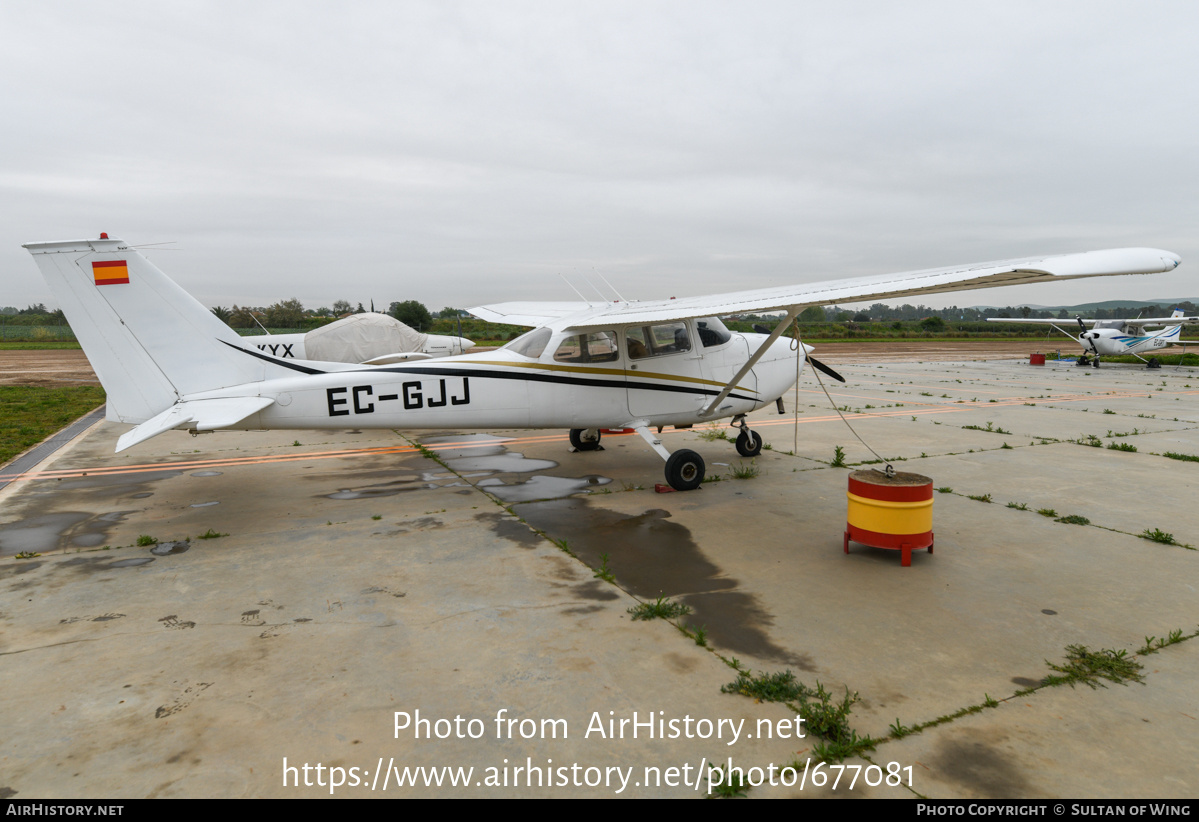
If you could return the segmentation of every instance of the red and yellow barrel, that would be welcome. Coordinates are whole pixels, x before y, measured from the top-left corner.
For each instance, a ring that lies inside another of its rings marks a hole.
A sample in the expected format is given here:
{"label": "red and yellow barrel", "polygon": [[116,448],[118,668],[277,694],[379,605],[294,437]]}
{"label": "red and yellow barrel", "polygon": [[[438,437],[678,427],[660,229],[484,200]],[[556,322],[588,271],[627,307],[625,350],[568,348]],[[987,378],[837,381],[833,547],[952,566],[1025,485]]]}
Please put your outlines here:
{"label": "red and yellow barrel", "polygon": [[933,503],[932,479],[919,474],[899,472],[890,477],[877,470],[859,470],[849,476],[847,526],[844,536],[844,551],[848,554],[850,541],[869,546],[901,551],[901,565],[911,566],[911,551],[924,548],[933,553],[932,509]]}

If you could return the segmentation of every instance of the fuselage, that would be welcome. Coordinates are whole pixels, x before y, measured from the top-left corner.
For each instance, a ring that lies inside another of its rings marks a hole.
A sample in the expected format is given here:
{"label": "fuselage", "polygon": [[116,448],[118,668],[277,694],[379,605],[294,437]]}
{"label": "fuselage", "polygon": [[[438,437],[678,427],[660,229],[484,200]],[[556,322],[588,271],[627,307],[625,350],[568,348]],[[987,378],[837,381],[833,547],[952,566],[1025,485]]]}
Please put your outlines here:
{"label": "fuselage", "polygon": [[1112,356],[1126,354],[1136,354],[1166,347],[1179,342],[1181,326],[1173,326],[1157,330],[1149,330],[1139,327],[1124,327],[1121,322],[1118,327],[1103,327],[1097,325],[1094,329],[1081,333],[1078,338],[1079,343],[1089,352],[1095,352],[1104,356]]}
{"label": "fuselage", "polygon": [[[793,340],[778,338],[709,417],[699,414],[766,340],[766,335],[729,333],[709,318],[638,328],[603,329],[586,333],[539,328],[497,351],[392,365],[326,371],[319,363],[271,359],[294,369],[296,375],[253,384],[253,395],[275,400],[271,406],[237,424],[237,429],[282,428],[293,429],[377,427],[443,429],[490,428],[608,428],[634,425],[689,425],[749,412],[774,402],[794,383],[798,374]],[[184,397],[188,400],[249,395],[250,386],[244,385]]]}

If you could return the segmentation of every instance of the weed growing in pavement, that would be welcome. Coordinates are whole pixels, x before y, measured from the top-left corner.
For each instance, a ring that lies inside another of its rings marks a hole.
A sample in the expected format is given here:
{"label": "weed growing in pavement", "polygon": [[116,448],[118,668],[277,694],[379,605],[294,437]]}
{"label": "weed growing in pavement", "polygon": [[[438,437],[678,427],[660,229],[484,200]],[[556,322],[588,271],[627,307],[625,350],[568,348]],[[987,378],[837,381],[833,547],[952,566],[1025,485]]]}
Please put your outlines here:
{"label": "weed growing in pavement", "polygon": [[693,610],[684,603],[672,601],[660,596],[655,602],[643,602],[626,610],[631,615],[634,621],[646,621],[658,618],[671,619],[690,614]]}
{"label": "weed growing in pavement", "polygon": [[1101,680],[1125,684],[1129,681],[1144,682],[1140,673],[1142,666],[1134,660],[1128,657],[1125,650],[1102,649],[1093,652],[1080,645],[1071,645],[1066,648],[1066,662],[1061,665],[1046,662],[1049,667],[1059,673],[1049,675],[1042,680],[1042,685],[1053,686],[1068,684],[1072,687],[1077,683],[1082,683],[1093,689],[1099,686],[1106,687]]}

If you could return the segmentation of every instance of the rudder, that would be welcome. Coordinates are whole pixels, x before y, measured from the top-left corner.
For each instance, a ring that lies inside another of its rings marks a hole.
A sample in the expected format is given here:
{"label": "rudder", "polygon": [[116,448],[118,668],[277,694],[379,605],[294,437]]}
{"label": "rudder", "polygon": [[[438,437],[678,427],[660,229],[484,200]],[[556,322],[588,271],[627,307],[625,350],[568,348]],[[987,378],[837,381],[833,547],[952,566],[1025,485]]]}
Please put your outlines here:
{"label": "rudder", "polygon": [[265,379],[270,365],[238,352],[243,344],[237,334],[139,253],[120,240],[102,235],[100,239],[26,244],[108,395],[108,420],[140,424],[165,410],[187,395]]}

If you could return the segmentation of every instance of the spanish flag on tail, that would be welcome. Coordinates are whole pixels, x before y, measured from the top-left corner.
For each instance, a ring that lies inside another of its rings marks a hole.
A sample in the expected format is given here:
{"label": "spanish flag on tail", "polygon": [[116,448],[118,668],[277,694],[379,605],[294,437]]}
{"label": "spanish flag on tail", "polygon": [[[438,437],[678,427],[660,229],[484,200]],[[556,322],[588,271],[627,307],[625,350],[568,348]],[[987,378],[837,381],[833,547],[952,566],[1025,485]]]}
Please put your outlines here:
{"label": "spanish flag on tail", "polygon": [[123,260],[103,261],[91,262],[96,286],[115,284],[129,284],[127,261]]}

